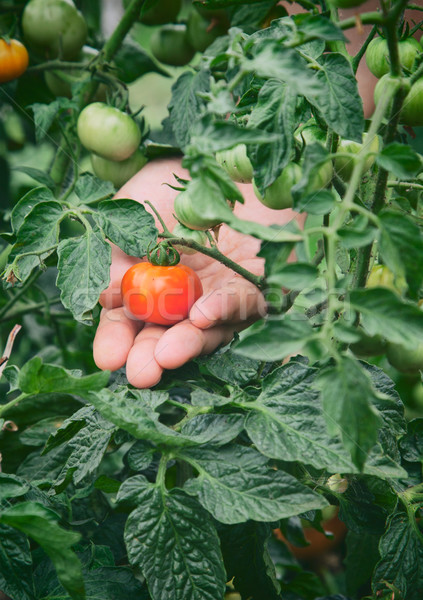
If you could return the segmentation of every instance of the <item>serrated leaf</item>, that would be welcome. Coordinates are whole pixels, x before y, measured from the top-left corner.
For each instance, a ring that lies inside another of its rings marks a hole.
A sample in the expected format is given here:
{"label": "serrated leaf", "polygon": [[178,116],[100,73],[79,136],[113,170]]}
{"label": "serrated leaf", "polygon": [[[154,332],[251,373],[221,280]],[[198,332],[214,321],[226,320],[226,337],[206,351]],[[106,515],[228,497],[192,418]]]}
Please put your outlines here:
{"label": "serrated leaf", "polygon": [[384,262],[396,276],[405,276],[412,296],[416,297],[423,281],[423,238],[419,226],[407,216],[401,213],[389,210],[383,210],[378,214],[381,224],[381,232],[379,242],[379,251]]}
{"label": "serrated leaf", "polygon": [[192,498],[177,487],[164,495],[160,489],[148,483],[144,477],[136,476],[124,482],[118,494],[118,500],[132,499],[139,505],[129,516],[125,529],[125,541],[130,562],[134,565],[141,567],[148,584],[150,595],[156,600],[212,600],[223,597],[226,581],[217,533],[207,512]]}
{"label": "serrated leaf", "polygon": [[155,446],[149,442],[142,440],[138,440],[130,449],[127,455],[128,463],[130,467],[134,471],[143,471],[149,467],[153,460],[154,454],[157,450]]}
{"label": "serrated leaf", "polygon": [[286,288],[296,290],[301,290],[313,284],[318,275],[318,269],[312,264],[296,262],[298,263],[291,263],[286,265],[277,272],[274,273],[267,279],[268,283],[276,283]]}
{"label": "serrated leaf", "polygon": [[158,231],[155,225],[154,218],[145,208],[142,204],[130,199],[117,199],[115,200],[107,200],[100,203],[97,210],[93,216],[98,225],[103,231],[106,237],[120,248],[127,254],[141,258],[146,255],[148,247],[156,243],[157,239]]}
{"label": "serrated leaf", "polygon": [[58,243],[60,222],[64,218],[65,214],[60,203],[54,201],[38,203],[34,207],[26,216],[19,230],[16,241],[8,257],[9,265],[6,271],[6,276],[12,270],[16,277],[23,282],[28,278],[34,268],[42,263],[56,248]]}
{"label": "serrated leaf", "polygon": [[58,256],[58,274],[56,283],[61,291],[61,300],[63,304],[73,315],[75,319],[82,322],[90,320],[91,311],[96,306],[101,292],[108,286],[110,279],[111,248],[98,228],[87,230],[83,236],[61,240],[57,250]]}
{"label": "serrated leaf", "polygon": [[232,441],[243,431],[245,418],[244,415],[234,414],[205,414],[195,416],[187,421],[181,430],[182,435],[187,436],[194,441],[200,444],[224,445]]}
{"label": "serrated leaf", "polygon": [[19,389],[23,392],[27,394],[58,393],[63,392],[75,394],[80,394],[90,391],[100,390],[107,384],[109,377],[109,372],[100,372],[86,376],[81,376],[81,374],[67,370],[60,366],[56,365],[44,364],[40,357],[34,357],[24,364],[19,374],[18,383]]}
{"label": "serrated leaf", "polygon": [[29,486],[27,482],[13,474],[3,473],[0,472],[0,500],[17,497],[24,495],[29,490]]}
{"label": "serrated leaf", "polygon": [[423,583],[423,544],[418,526],[414,521],[415,517],[399,510],[389,517],[386,531],[380,540],[379,547],[381,558],[377,564],[374,572],[372,586],[375,593],[381,590],[389,591],[388,583],[395,587],[403,597],[409,600],[420,600]]}
{"label": "serrated leaf", "polygon": [[29,107],[32,108],[34,115],[35,131],[37,143],[40,143],[46,136],[53,122],[58,114],[63,110],[78,109],[77,103],[67,98],[61,97],[48,104],[34,103]]}
{"label": "serrated leaf", "polygon": [[316,76],[322,88],[317,92],[303,92],[307,99],[320,113],[330,128],[343,138],[361,142],[364,125],[363,104],[358,91],[357,82],[354,76],[350,61],[340,53],[328,53],[317,59],[321,67]]}
{"label": "serrated leaf", "polygon": [[251,154],[251,158],[254,168],[254,180],[259,190],[263,193],[265,189],[275,181],[291,158],[294,137],[293,133],[297,125],[296,112],[296,105],[297,95],[289,86],[277,80],[272,79],[265,82],[259,93],[257,101],[251,113],[248,123],[248,127],[259,129],[272,133],[279,132],[278,138],[274,141],[259,145]]}
{"label": "serrated leaf", "polygon": [[187,481],[184,488],[188,493],[196,495],[203,506],[220,522],[230,524],[240,523],[248,520],[263,521],[271,521],[299,514],[308,510],[321,508],[327,504],[326,500],[312,491],[287,473],[269,468],[268,459],[251,448],[236,446],[228,446],[217,450],[205,448],[197,449],[186,449],[180,452],[179,456],[193,465],[198,472],[198,477]]}
{"label": "serrated leaf", "polygon": [[[256,378],[261,364],[260,360],[240,356],[236,354],[231,350],[226,350],[225,352],[215,353],[203,359],[197,359],[204,370],[220,380],[238,386],[243,386]],[[221,405],[231,400],[227,398],[213,394],[213,398],[208,398],[207,395],[212,396],[206,390],[196,389],[191,393],[191,400],[194,405],[211,405]],[[206,395],[203,400],[202,394]]]}
{"label": "serrated leaf", "polygon": [[55,198],[51,190],[47,187],[38,187],[32,189],[24,195],[14,207],[11,214],[11,222],[14,233],[17,233],[23,223],[25,218],[38,203],[54,201]]}
{"label": "serrated leaf", "polygon": [[72,546],[78,542],[81,536],[77,533],[65,530],[58,525],[58,515],[36,502],[24,502],[8,508],[0,514],[0,523],[14,527],[29,536],[41,546],[51,559],[55,566],[60,582],[69,593],[73,600],[83,600],[85,596],[81,565],[78,559],[72,550]]}
{"label": "serrated leaf", "polygon": [[0,590],[15,600],[35,600],[32,570],[32,560],[28,538],[23,534],[12,527],[0,523]]}
{"label": "serrated leaf", "polygon": [[350,303],[352,308],[360,312],[362,325],[369,335],[381,335],[391,342],[407,346],[419,345],[423,336],[423,312],[416,306],[401,300],[399,296],[387,288],[370,288],[352,291],[350,295]]}
{"label": "serrated leaf", "polygon": [[376,161],[378,165],[390,172],[397,178],[406,180],[414,177],[421,171],[423,164],[419,155],[408,145],[395,142],[385,146],[381,152],[376,155]]}
{"label": "serrated leaf", "polygon": [[30,177],[36,181],[43,186],[44,186],[51,190],[55,189],[56,185],[52,178],[51,178],[49,174],[42,170],[33,167],[23,166],[19,166],[12,169],[23,173]]}
{"label": "serrated leaf", "polygon": [[204,93],[210,91],[210,72],[205,70],[201,70],[197,73],[190,71],[185,71],[172,86],[172,98],[168,108],[172,127],[178,143],[182,148],[186,146],[190,139],[190,134],[191,128],[200,115],[205,102],[198,93]]}
{"label": "serrated leaf", "polygon": [[377,398],[375,392],[367,375],[360,367],[357,361],[348,357],[343,357],[335,367],[330,367],[322,372],[316,382],[322,394],[323,410],[330,435],[341,434],[344,446],[350,453],[354,463],[361,471],[367,456],[368,452],[376,442],[379,427],[382,421],[380,415],[373,405]]}
{"label": "serrated leaf", "polygon": [[153,60],[150,56],[140,45],[130,41],[125,41],[120,47],[113,59],[118,71],[118,78],[127,83],[131,83],[147,73],[154,72],[164,76],[170,76],[167,72]]}
{"label": "serrated leaf", "polygon": [[82,173],[78,178],[74,192],[79,199],[81,204],[91,204],[110,196],[110,197],[114,195],[114,187],[111,182],[102,180],[90,173]]}
{"label": "serrated leaf", "polygon": [[[298,14],[291,16],[294,22],[298,31],[308,36],[312,36],[327,41],[348,41],[341,29],[329,19],[320,15],[305,13],[303,14]],[[303,49],[303,44],[300,48]]]}
{"label": "serrated leaf", "polygon": [[271,361],[280,360],[293,353],[301,350],[315,335],[312,327],[308,320],[303,318],[293,318],[293,316],[285,315],[283,317],[269,318],[256,324],[240,341],[234,344],[233,351],[242,355],[253,358],[259,353],[266,360]]}
{"label": "serrated leaf", "polygon": [[293,232],[287,224],[283,226],[266,226],[256,222],[240,219],[232,212],[229,213],[225,211],[225,212],[222,216],[222,221],[230,226],[234,230],[246,235],[250,235],[264,241],[279,242],[296,242],[301,241],[303,237],[298,228],[298,233]]}

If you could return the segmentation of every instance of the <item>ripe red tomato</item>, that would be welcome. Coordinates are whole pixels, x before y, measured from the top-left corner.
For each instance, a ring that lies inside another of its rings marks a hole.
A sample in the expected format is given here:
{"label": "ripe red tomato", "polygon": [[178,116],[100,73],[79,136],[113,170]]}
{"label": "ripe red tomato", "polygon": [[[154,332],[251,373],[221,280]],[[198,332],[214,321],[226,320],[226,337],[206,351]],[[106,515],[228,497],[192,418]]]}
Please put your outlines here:
{"label": "ripe red tomato", "polygon": [[136,318],[146,322],[164,325],[173,325],[187,318],[190,310],[194,303],[202,294],[202,284],[196,273],[188,266],[181,264],[174,266],[157,266],[147,262],[142,262],[134,265],[126,272],[122,280],[121,289],[123,303],[126,309]]}
{"label": "ripe red tomato", "polygon": [[19,77],[26,71],[29,62],[28,53],[24,45],[16,39],[11,39],[9,43],[5,39],[0,39],[0,83],[7,82]]}

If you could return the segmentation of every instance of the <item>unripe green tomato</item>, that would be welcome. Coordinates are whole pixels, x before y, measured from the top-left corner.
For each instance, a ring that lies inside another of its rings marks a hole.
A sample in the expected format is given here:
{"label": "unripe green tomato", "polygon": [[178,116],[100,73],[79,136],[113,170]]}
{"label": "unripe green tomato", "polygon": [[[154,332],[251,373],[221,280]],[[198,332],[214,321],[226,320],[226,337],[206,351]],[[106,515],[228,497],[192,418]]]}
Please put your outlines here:
{"label": "unripe green tomato", "polygon": [[[363,133],[363,144],[349,140],[341,140],[336,151],[339,153],[351,154],[351,157],[343,156],[337,156],[334,161],[335,172],[345,181],[350,181],[355,164],[355,158],[360,152],[367,137],[367,133]],[[362,175],[371,168],[375,161],[375,156],[369,155],[366,159],[361,172]],[[379,150],[379,139],[376,135],[367,151],[377,153]]]}
{"label": "unripe green tomato", "polygon": [[[72,98],[72,92],[71,85],[79,81],[84,74],[80,69],[70,69],[65,71],[60,71],[46,70],[44,74],[45,81],[50,91],[57,97],[63,97]],[[98,50],[84,45],[78,57],[78,61],[86,62],[99,54]],[[107,85],[100,83],[92,100],[103,102],[107,99]]]}
{"label": "unripe green tomato", "polygon": [[317,172],[312,175],[309,181],[306,192],[311,193],[325,189],[330,183],[332,179],[333,175],[333,168],[332,161],[328,160],[321,165]]}
{"label": "unripe green tomato", "polygon": [[415,126],[423,126],[423,78],[420,78],[413,84],[404,101],[400,116],[400,122],[406,125],[414,127]]}
{"label": "unripe green tomato", "polygon": [[[396,77],[392,77],[390,74],[386,74],[378,81],[375,87],[374,94],[374,101],[376,106],[382,98],[384,98],[388,93],[392,98],[392,96],[401,83],[401,82],[409,88],[409,84],[408,80],[402,80]],[[390,112],[392,105],[392,99],[387,106],[387,112]]]}
{"label": "unripe green tomato", "polygon": [[230,22],[227,11],[224,9],[211,9],[198,4],[196,4],[195,8],[201,16],[209,21],[213,20],[217,21],[228,29]]}
{"label": "unripe green tomato", "polygon": [[87,38],[87,26],[83,16],[76,8],[72,0],[30,0],[25,7],[22,19],[22,25],[25,41],[39,55],[50,59],[57,57],[61,53],[62,59],[71,60],[77,57]]}
{"label": "unripe green tomato", "polygon": [[351,8],[359,6],[363,4],[366,0],[328,0],[328,2],[331,6],[342,9]]}
{"label": "unripe green tomato", "polygon": [[221,219],[209,219],[204,217],[201,213],[201,208],[187,191],[183,191],[175,198],[174,205],[174,211],[177,218],[182,224],[191,229],[196,230],[207,230],[221,224]]}
{"label": "unripe green tomato", "polygon": [[[366,62],[369,69],[376,77],[380,78],[384,75],[390,72],[389,52],[387,40],[381,37],[375,37],[370,43],[366,51]],[[412,70],[416,57],[422,52],[422,48],[418,41],[412,37],[398,42],[399,60],[402,66],[408,70]]]}
{"label": "unripe green tomato", "polygon": [[351,351],[356,355],[361,357],[376,356],[383,354],[385,354],[387,347],[387,341],[379,335],[368,336],[361,328],[357,331],[360,335],[360,340],[350,345]]}
{"label": "unripe green tomato", "polygon": [[115,187],[119,188],[144,167],[148,160],[140,150],[136,150],[129,158],[118,162],[106,159],[93,153],[91,155],[91,162],[93,170],[96,176],[103,180],[112,182]]}
{"label": "unripe green tomato", "polygon": [[109,105],[99,102],[95,102],[85,107],[79,115],[77,126],[77,130],[79,138],[84,147],[104,158],[114,161],[122,161],[130,157],[139,146],[141,139],[141,133],[137,124],[129,115]]}
{"label": "unripe green tomato", "polygon": [[239,593],[230,591],[232,592],[227,592],[225,595],[224,600],[242,600],[241,596]]}
{"label": "unripe green tomato", "polygon": [[195,49],[190,44],[187,38],[187,28],[185,24],[171,24],[163,26],[155,31],[150,38],[150,48],[152,53],[157,60],[165,64],[173,66],[183,66],[190,62],[195,53]]}
{"label": "unripe green tomato", "polygon": [[[182,0],[158,0],[152,7],[143,11],[138,20],[146,25],[152,26],[175,22],[182,5]],[[123,4],[125,9],[129,6],[131,0],[124,0]]]}
{"label": "unripe green tomato", "polygon": [[298,164],[291,162],[284,168],[280,176],[266,189],[264,197],[260,194],[253,179],[253,186],[255,194],[262,204],[272,209],[284,209],[292,207],[293,201],[291,189],[295,184],[299,182],[302,176],[302,169]]}
{"label": "unripe green tomato", "polygon": [[228,150],[220,151],[216,153],[216,160],[226,171],[233,181],[241,183],[251,183],[253,176],[253,167],[247,155],[247,149],[245,144],[239,144]]}
{"label": "unripe green tomato", "polygon": [[326,132],[321,129],[317,124],[306,124],[303,128],[299,127],[294,133],[294,136],[298,141],[307,145],[318,142],[325,145],[326,139]]}
{"label": "unripe green tomato", "polygon": [[225,34],[227,30],[227,28],[214,21],[210,21],[202,17],[197,10],[193,9],[189,13],[187,25],[187,39],[191,46],[197,51],[202,52],[218,37]]}
{"label": "unripe green tomato", "polygon": [[406,373],[412,373],[423,369],[423,343],[419,344],[412,350],[398,344],[388,344],[387,357],[390,364],[400,371]]}
{"label": "unripe green tomato", "polygon": [[[207,236],[205,232],[200,230],[193,230],[185,226],[178,222],[173,229],[172,234],[176,237],[194,241],[203,246],[206,246],[208,240]],[[173,244],[174,248],[180,253],[189,254],[191,255],[196,253],[196,250],[187,246]]]}
{"label": "unripe green tomato", "polygon": [[371,270],[366,285],[367,288],[380,287],[385,287],[397,293],[401,294],[407,288],[406,280],[402,277],[395,277],[394,273],[385,265],[374,265]]}

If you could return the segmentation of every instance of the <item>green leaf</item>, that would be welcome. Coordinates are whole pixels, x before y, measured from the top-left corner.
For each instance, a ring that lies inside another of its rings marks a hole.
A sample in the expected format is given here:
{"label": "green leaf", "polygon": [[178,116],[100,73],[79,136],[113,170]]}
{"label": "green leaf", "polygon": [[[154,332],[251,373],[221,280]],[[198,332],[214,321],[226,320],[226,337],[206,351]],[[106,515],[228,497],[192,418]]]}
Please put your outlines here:
{"label": "green leaf", "polygon": [[47,187],[37,187],[32,189],[24,195],[14,207],[11,214],[11,222],[14,233],[17,233],[23,223],[25,218],[38,203],[45,202],[50,202],[56,200],[51,190]]}
{"label": "green leaf", "polygon": [[[220,380],[233,385],[240,386],[244,385],[256,379],[261,363],[259,360],[241,356],[236,354],[231,350],[226,350],[225,352],[215,353],[203,359],[197,359],[200,363],[203,370]],[[192,404],[200,406],[211,406],[220,405],[231,400],[215,394],[210,394],[204,390],[196,389],[191,393],[191,400]],[[207,394],[203,400],[201,394]],[[211,399],[207,396],[213,396]]]}
{"label": "green leaf", "polygon": [[51,178],[49,174],[42,170],[36,168],[25,166],[18,166],[11,169],[13,170],[21,172],[32,178],[34,180],[47,188],[51,190],[55,189],[56,185],[52,178]]}
{"label": "green leaf", "polygon": [[381,233],[379,243],[379,251],[384,262],[397,277],[405,276],[412,296],[416,298],[423,281],[423,238],[419,226],[407,216],[399,212],[388,210],[383,210],[378,214],[381,224]]}
{"label": "green leaf", "polygon": [[185,71],[176,81],[172,87],[172,98],[168,108],[172,127],[178,143],[182,148],[186,146],[190,139],[190,134],[191,128],[198,118],[206,102],[200,97],[199,92],[204,93],[210,91],[210,72],[205,70],[201,70],[197,73],[190,71]]}
{"label": "green leaf", "polygon": [[423,313],[416,305],[405,302],[396,294],[386,288],[370,288],[352,291],[350,295],[350,303],[352,308],[360,312],[362,325],[369,335],[381,335],[391,342],[411,347],[420,343],[423,336]]}
{"label": "green leaf", "polygon": [[8,508],[0,514],[0,522],[18,529],[30,537],[40,545],[48,555],[54,564],[60,581],[63,586],[69,593],[73,600],[83,600],[85,596],[81,565],[78,559],[71,549],[80,539],[80,534],[63,529],[58,524],[58,515],[36,502],[24,502]]}
{"label": "green leaf", "polygon": [[297,125],[296,110],[296,93],[289,86],[278,81],[272,79],[265,82],[259,93],[257,101],[252,110],[248,123],[248,128],[260,129],[271,133],[280,132],[276,141],[258,145],[251,154],[251,158],[254,168],[254,180],[260,192],[264,193],[265,188],[272,184],[277,178],[290,159],[292,151],[294,138],[293,134]]}
{"label": "green leaf", "polygon": [[408,145],[395,142],[385,146],[381,152],[376,155],[376,161],[378,165],[390,172],[397,178],[406,180],[414,177],[421,171],[423,164],[419,155]]}
{"label": "green leaf", "polygon": [[297,212],[306,212],[315,215],[322,215],[327,214],[332,211],[336,203],[336,199],[332,190],[324,189],[307,193],[299,197],[295,205]]}
{"label": "green leaf", "polygon": [[223,597],[226,578],[217,534],[209,516],[199,504],[182,490],[175,488],[165,494],[159,488],[152,485],[142,476],[136,476],[125,481],[118,494],[118,501],[129,499],[136,501],[138,506],[130,515],[125,526],[125,539],[129,559],[132,564],[140,567],[147,580],[150,594],[154,600],[214,600]]}
{"label": "green leaf", "polygon": [[233,229],[241,233],[255,237],[262,240],[274,242],[296,242],[302,240],[302,235],[298,228],[298,233],[295,233],[290,229],[289,224],[282,226],[268,226],[262,225],[254,221],[249,221],[238,218],[234,213],[225,211],[222,215],[222,221],[227,224]]}
{"label": "green leaf", "polygon": [[268,600],[280,600],[280,585],[277,579],[274,565],[267,546],[267,541],[271,535],[271,528],[268,523],[249,522],[235,525],[219,525],[218,529],[228,580],[234,579],[234,586],[243,596]]}
{"label": "green leaf", "polygon": [[325,499],[306,487],[289,474],[269,467],[267,458],[260,454],[255,449],[239,446],[229,446],[216,450],[208,448],[182,450],[178,456],[190,463],[198,472],[198,477],[187,481],[184,488],[188,493],[197,495],[202,505],[220,522],[230,524],[240,523],[251,519],[257,521],[271,521],[299,514],[308,510],[321,508],[328,504]]}
{"label": "green leaf", "polygon": [[186,436],[200,444],[211,444],[220,446],[228,443],[235,439],[244,429],[244,423],[245,419],[244,415],[234,414],[205,414],[203,415],[198,415],[188,420],[184,425],[181,430],[182,435]]}
{"label": "green leaf", "polygon": [[242,355],[253,358],[259,354],[266,360],[271,361],[280,360],[291,354],[300,351],[315,335],[312,327],[307,319],[303,318],[299,315],[292,316],[284,315],[285,316],[274,318],[268,318],[256,324],[243,335],[242,339],[233,345],[233,351]]}
{"label": "green leaf", "polygon": [[315,266],[308,263],[302,263],[299,262],[295,263],[291,263],[286,265],[277,272],[272,274],[267,280],[268,283],[273,284],[277,284],[289,289],[297,290],[301,290],[313,284],[318,275],[318,270]]}
{"label": "green leaf", "polygon": [[98,228],[88,230],[81,236],[62,240],[58,247],[58,268],[57,285],[61,291],[61,300],[66,309],[71,311],[75,319],[82,322],[90,320],[92,309],[96,306],[101,292],[108,286],[110,279],[111,248],[104,238],[102,233]]}
{"label": "green leaf", "polygon": [[81,394],[85,392],[100,390],[107,384],[109,377],[109,371],[100,372],[86,376],[81,376],[80,372],[75,372],[69,371],[57,365],[43,364],[41,357],[34,357],[24,364],[19,374],[18,383],[19,389],[23,392],[27,394],[58,393],[63,392],[74,394]]}
{"label": "green leaf", "polygon": [[48,104],[34,103],[29,107],[32,108],[34,115],[35,131],[37,143],[41,142],[46,136],[57,115],[63,110],[78,109],[77,103],[67,98],[61,97]]}
{"label": "green leaf", "polygon": [[138,440],[130,449],[127,455],[128,463],[130,467],[133,471],[143,471],[149,467],[153,460],[154,454],[157,450],[155,446],[149,442],[142,440]]}
{"label": "green leaf", "polygon": [[188,186],[191,194],[201,194],[201,197],[206,194],[209,187],[213,189],[213,194],[218,187],[223,200],[238,201],[244,204],[244,199],[241,192],[226,172],[217,162],[214,157],[199,155],[185,157],[183,161],[183,166],[188,168],[193,179],[189,182]]}
{"label": "green leaf", "polygon": [[133,200],[127,199],[119,199],[115,200],[107,200],[99,204],[98,211],[93,214],[95,220],[108,239],[118,246],[127,254],[141,258],[146,255],[148,247],[157,242],[158,231],[155,225],[153,216],[147,211],[143,205]]}
{"label": "green leaf", "polygon": [[24,445],[37,447],[44,446],[50,435],[54,435],[65,420],[67,416],[61,415],[50,417],[42,419],[30,426],[20,433],[19,438],[20,443]]}
{"label": "green leaf", "polygon": [[[43,450],[43,455],[49,452],[53,449],[73,438],[85,425],[88,419],[94,415],[95,411],[95,407],[87,405],[89,406],[84,406],[68,418],[64,420],[60,426],[53,432],[52,432],[47,441]],[[91,388],[86,387],[88,392]],[[103,386],[97,389],[102,389]],[[105,386],[107,383],[106,379]]]}
{"label": "green leaf", "polygon": [[[264,378],[261,393],[255,401],[242,401],[243,409],[250,411],[246,421],[246,430],[250,438],[258,450],[267,457],[290,462],[297,461],[314,466],[318,469],[326,468],[333,473],[354,473],[358,471],[337,435],[333,436],[328,432],[320,396],[315,385],[315,379],[319,371],[297,362],[292,361],[275,370]],[[379,477],[402,476],[403,471],[392,459],[381,454],[381,450],[376,446],[370,453],[365,469],[366,473],[379,475]],[[384,410],[390,410],[392,406],[379,407],[383,417]]]}
{"label": "green leaf", "polygon": [[[358,595],[358,590],[370,580],[375,565],[379,559],[378,544],[378,537],[364,530],[359,533],[349,530],[346,539],[347,553],[345,561],[346,567],[346,576],[347,590],[350,595],[354,597]],[[366,560],[363,560],[363,556],[366,556]]]}
{"label": "green leaf", "polygon": [[303,92],[307,99],[320,113],[330,128],[343,138],[361,142],[364,125],[363,104],[358,91],[357,82],[354,76],[350,61],[340,53],[328,53],[317,59],[322,68],[317,71],[317,79],[321,86],[317,92]]}
{"label": "green leaf", "polygon": [[407,428],[407,433],[400,439],[401,456],[406,460],[410,462],[423,463],[423,418],[416,418],[409,422]]}
{"label": "green leaf", "polygon": [[418,526],[414,520],[414,515],[410,516],[406,513],[399,510],[389,517],[386,531],[380,540],[379,547],[381,558],[375,568],[372,585],[375,593],[380,590],[389,591],[388,583],[398,590],[402,597],[408,600],[420,600],[423,583],[423,542]]}
{"label": "green leaf", "polygon": [[0,523],[0,590],[15,600],[35,600],[32,570],[32,560],[28,538],[19,531],[11,527]]}
{"label": "green leaf", "polygon": [[322,144],[316,142],[306,146],[304,153],[303,166],[303,174],[301,180],[292,187],[292,195],[294,200],[293,207],[296,210],[302,210],[308,212],[310,207],[311,215],[315,196],[318,203],[318,194],[323,190],[315,190],[314,180],[319,179],[319,172],[321,168],[329,159],[329,154]]}
{"label": "green leaf", "polygon": [[317,94],[322,93],[324,89],[322,83],[313,71],[309,69],[307,61],[295,50],[281,46],[278,42],[266,40],[253,46],[254,57],[252,59],[244,58],[241,67],[244,71],[251,72],[260,77],[277,79],[286,83],[294,94],[302,95]]}
{"label": "green leaf", "polygon": [[370,379],[355,359],[344,357],[335,366],[324,370],[319,376],[317,384],[322,393],[323,409],[330,436],[340,433],[345,447],[350,453],[354,464],[361,470],[365,462],[369,450],[373,447],[377,440],[378,429],[381,424],[381,418],[373,403],[377,398]]}
{"label": "green leaf", "polygon": [[29,486],[26,481],[12,474],[4,473],[0,473],[0,500],[22,496],[28,492]]}
{"label": "green leaf", "polygon": [[78,178],[74,192],[79,199],[81,204],[91,204],[105,199],[106,197],[114,195],[114,187],[111,182],[102,180],[90,173],[82,173]]}
{"label": "green leaf", "polygon": [[[327,41],[342,41],[346,42],[347,40],[342,30],[337,25],[327,18],[316,14],[305,13],[301,14],[298,14],[291,16],[299,32],[308,36],[312,36]],[[303,46],[301,46],[301,50],[303,50]]]}
{"label": "green leaf", "polygon": [[65,214],[60,203],[54,201],[37,203],[34,207],[26,216],[19,230],[16,241],[8,257],[9,265],[6,271],[6,277],[12,271],[19,280],[23,282],[28,278],[34,268],[40,265],[47,257],[53,253],[57,246],[59,237],[59,226]]}
{"label": "green leaf", "polygon": [[118,78],[127,83],[132,83],[146,73],[156,72],[163,76],[169,76],[169,74],[150,57],[146,51],[137,44],[130,41],[125,41],[120,47],[113,59],[118,71]]}

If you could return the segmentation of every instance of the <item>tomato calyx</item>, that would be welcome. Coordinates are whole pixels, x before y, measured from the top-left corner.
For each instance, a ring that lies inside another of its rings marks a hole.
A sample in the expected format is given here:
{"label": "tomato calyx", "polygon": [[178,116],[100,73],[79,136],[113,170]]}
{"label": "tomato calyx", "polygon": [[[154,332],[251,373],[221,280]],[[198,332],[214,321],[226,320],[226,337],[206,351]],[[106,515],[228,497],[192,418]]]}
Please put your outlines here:
{"label": "tomato calyx", "polygon": [[156,244],[151,251],[149,249],[147,252],[147,256],[148,260],[152,265],[157,266],[173,266],[177,265],[180,261],[180,256],[177,250],[169,242],[163,241]]}

